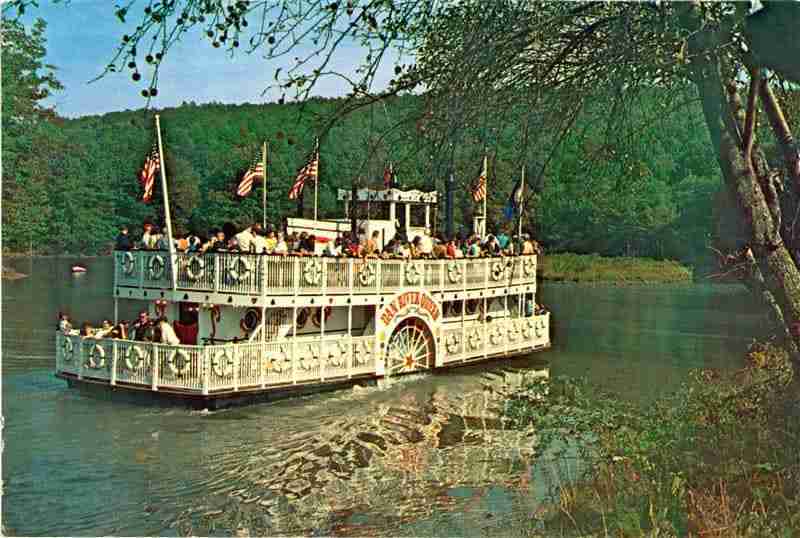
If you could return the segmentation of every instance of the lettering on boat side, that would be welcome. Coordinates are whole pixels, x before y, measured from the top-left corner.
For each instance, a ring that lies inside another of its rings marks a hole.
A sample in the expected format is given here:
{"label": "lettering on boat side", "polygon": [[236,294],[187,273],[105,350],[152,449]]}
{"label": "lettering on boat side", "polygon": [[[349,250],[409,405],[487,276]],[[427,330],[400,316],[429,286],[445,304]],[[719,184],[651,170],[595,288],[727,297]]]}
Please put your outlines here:
{"label": "lettering on boat side", "polygon": [[381,321],[384,326],[389,326],[394,318],[405,308],[411,306],[416,306],[431,317],[432,321],[437,321],[440,316],[440,310],[438,304],[428,295],[422,292],[413,291],[403,293],[395,298],[390,304],[385,307],[380,317]]}

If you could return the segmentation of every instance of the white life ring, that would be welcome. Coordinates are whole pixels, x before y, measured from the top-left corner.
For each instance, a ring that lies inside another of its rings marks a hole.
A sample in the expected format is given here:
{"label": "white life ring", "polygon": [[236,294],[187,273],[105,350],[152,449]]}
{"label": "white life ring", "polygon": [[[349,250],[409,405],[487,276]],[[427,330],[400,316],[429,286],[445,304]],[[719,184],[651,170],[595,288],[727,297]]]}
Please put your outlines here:
{"label": "white life ring", "polygon": [[286,354],[282,351],[277,353],[273,356],[267,356],[265,366],[268,373],[272,372],[279,373],[283,372],[283,365],[286,360]]}
{"label": "white life ring", "polygon": [[448,279],[451,283],[457,283],[462,281],[463,275],[463,270],[460,263],[456,261],[452,261],[448,263],[447,269]]}
{"label": "white life ring", "polygon": [[499,327],[495,327],[491,332],[489,336],[490,336],[490,340],[491,344],[497,346],[502,342],[502,338],[503,334],[501,329]]}
{"label": "white life ring", "polygon": [[71,362],[74,356],[74,345],[70,336],[64,335],[63,337],[64,339],[62,343],[62,357],[65,362]]}
{"label": "white life ring", "polygon": [[449,354],[454,354],[458,353],[460,347],[460,343],[459,338],[455,333],[451,333],[446,337],[445,342],[446,349]]}
{"label": "white life ring", "polygon": [[148,261],[148,268],[150,279],[154,280],[158,280],[162,278],[165,272],[166,264],[164,258],[160,255],[155,255]]}
{"label": "white life ring", "polygon": [[298,366],[301,370],[308,371],[312,370],[314,368],[319,366],[319,348],[311,344],[307,346],[308,353],[305,355],[301,354],[297,362]]}
{"label": "white life ring", "polygon": [[129,276],[133,274],[135,270],[135,259],[132,252],[126,251],[123,256],[122,265],[123,273]]}
{"label": "white life ring", "polygon": [[522,333],[523,337],[527,339],[532,336],[535,323],[532,319],[528,319],[523,325],[522,329]]}
{"label": "white life ring", "polygon": [[368,286],[372,284],[375,280],[376,276],[376,271],[374,267],[371,263],[365,263],[361,268],[358,275],[359,283],[363,286]]}
{"label": "white life ring", "polygon": [[497,281],[501,280],[505,276],[506,272],[506,266],[500,261],[496,261],[492,264],[491,273],[492,280]]}
{"label": "white life ring", "polygon": [[216,352],[213,356],[211,366],[215,375],[222,378],[230,376],[233,372],[233,361],[228,349],[223,349]]}
{"label": "white life ring", "polygon": [[304,279],[307,284],[314,286],[319,285],[322,277],[322,264],[320,260],[316,258],[311,258],[304,263],[303,273]]}
{"label": "white life ring", "polygon": [[535,325],[535,334],[537,338],[542,336],[544,333],[545,324],[544,320],[539,320]]}
{"label": "white life ring", "polygon": [[406,265],[406,269],[405,273],[406,277],[406,282],[411,285],[415,285],[419,283],[422,277],[423,272],[420,268],[418,263],[410,262]]}
{"label": "white life ring", "polygon": [[[101,344],[97,343],[92,345],[89,352],[86,365],[90,368],[95,369],[100,369],[106,367],[106,354],[105,350]],[[99,361],[95,360],[99,357]]]}
{"label": "white life ring", "polygon": [[508,329],[508,338],[510,342],[515,342],[519,339],[520,335],[520,330],[519,326],[514,322]]}
{"label": "white life ring", "polygon": [[536,268],[536,264],[533,257],[526,257],[523,261],[523,271],[525,276],[529,276],[535,272]]}
{"label": "white life ring", "polygon": [[469,345],[472,350],[477,350],[481,345],[482,341],[482,337],[479,329],[475,329],[469,334],[468,341]]}
{"label": "white life ring", "polygon": [[354,356],[353,360],[355,365],[365,365],[370,363],[372,352],[372,346],[365,342],[363,342],[359,345],[357,345],[354,351]]}
{"label": "white life ring", "polygon": [[196,281],[204,276],[205,261],[198,255],[192,255],[188,261],[186,266],[186,270],[188,278],[192,281]]}
{"label": "white life ring", "polygon": [[240,255],[236,255],[231,265],[228,268],[228,275],[233,281],[238,283],[244,279],[250,274],[251,268],[247,259]]}
{"label": "white life ring", "polygon": [[[174,350],[169,354],[167,361],[167,365],[171,373],[176,376],[181,377],[187,373],[191,366],[191,359],[188,353],[182,349]],[[176,358],[181,357],[181,364],[179,367],[176,363]]]}
{"label": "white life ring", "polygon": [[[313,324],[317,327],[321,327],[323,308],[318,306],[314,311],[311,317]],[[324,310],[325,321],[328,321],[332,314],[332,307],[326,306]]]}
{"label": "white life ring", "polygon": [[337,342],[335,345],[327,347],[327,362],[331,365],[336,367],[343,366],[347,352],[347,345],[343,342]]}
{"label": "white life ring", "polygon": [[[141,347],[136,345],[128,348],[125,354],[124,362],[127,369],[132,372],[139,371],[146,363],[149,357],[150,352],[145,350]],[[135,355],[135,364],[133,361]]]}

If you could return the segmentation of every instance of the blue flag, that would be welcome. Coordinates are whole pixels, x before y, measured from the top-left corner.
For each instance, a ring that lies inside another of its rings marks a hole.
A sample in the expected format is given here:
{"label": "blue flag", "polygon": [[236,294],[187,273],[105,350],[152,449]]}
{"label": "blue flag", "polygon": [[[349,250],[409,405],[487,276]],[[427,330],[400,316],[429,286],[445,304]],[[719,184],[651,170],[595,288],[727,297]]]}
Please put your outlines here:
{"label": "blue flag", "polygon": [[520,208],[523,202],[524,186],[521,178],[519,179],[511,193],[511,195],[504,209],[504,216],[509,220],[513,219],[515,214]]}

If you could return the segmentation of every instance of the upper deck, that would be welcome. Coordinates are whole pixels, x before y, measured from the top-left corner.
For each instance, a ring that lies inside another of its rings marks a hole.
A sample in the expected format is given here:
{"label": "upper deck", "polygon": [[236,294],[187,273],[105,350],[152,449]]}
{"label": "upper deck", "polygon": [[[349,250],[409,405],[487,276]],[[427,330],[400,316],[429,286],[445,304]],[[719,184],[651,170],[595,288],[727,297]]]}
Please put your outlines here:
{"label": "upper deck", "polygon": [[174,270],[168,251],[141,251],[115,252],[114,295],[119,298],[144,299],[164,298],[170,300],[248,306],[279,307],[321,305],[323,297],[325,305],[376,304],[380,297],[409,289],[423,289],[443,300],[456,300],[524,293],[535,293],[537,260],[536,255],[453,259],[359,259],[340,257],[260,255],[235,253],[176,254]]}

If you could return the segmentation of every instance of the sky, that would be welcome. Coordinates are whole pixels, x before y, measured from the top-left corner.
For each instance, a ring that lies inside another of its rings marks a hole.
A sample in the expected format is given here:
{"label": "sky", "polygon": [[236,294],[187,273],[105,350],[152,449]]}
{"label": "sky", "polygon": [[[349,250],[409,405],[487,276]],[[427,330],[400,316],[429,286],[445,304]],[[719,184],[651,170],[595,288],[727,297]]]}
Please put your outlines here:
{"label": "sky", "polygon": [[[132,82],[129,70],[119,73],[110,73],[98,81],[89,82],[102,72],[111,59],[122,35],[135,26],[135,19],[123,25],[114,14],[116,4],[110,0],[72,0],[67,4],[41,0],[39,8],[30,8],[24,19],[27,25],[38,16],[47,22],[47,62],[57,67],[56,76],[65,87],[48,101],[59,114],[68,118],[144,107],[146,100],[140,95],[149,78],[145,71],[139,83]],[[162,64],[159,75],[158,96],[151,101],[151,107],[162,108],[179,105],[183,102],[260,103],[277,101],[281,94],[276,90],[264,91],[273,81],[274,71],[282,62],[265,60],[258,51],[249,55],[240,49],[232,59],[225,49],[214,49],[198,28],[184,35],[181,42],[171,49]],[[332,66],[342,73],[352,74],[364,53],[358,46],[350,45],[341,49],[334,58]],[[342,96],[347,90],[341,79],[332,77],[320,81],[312,94],[329,97]],[[392,66],[387,61],[376,77],[375,88],[385,87],[391,77]],[[131,11],[142,10],[146,2],[138,2]],[[285,69],[295,54],[283,62]]]}

